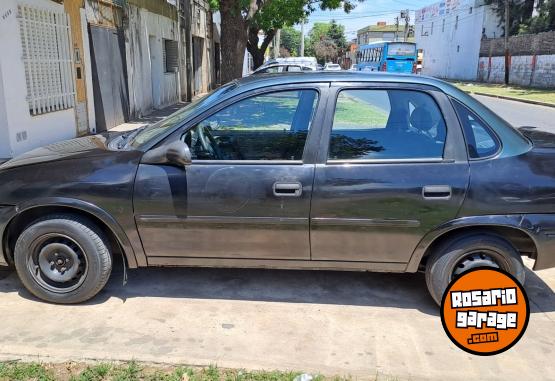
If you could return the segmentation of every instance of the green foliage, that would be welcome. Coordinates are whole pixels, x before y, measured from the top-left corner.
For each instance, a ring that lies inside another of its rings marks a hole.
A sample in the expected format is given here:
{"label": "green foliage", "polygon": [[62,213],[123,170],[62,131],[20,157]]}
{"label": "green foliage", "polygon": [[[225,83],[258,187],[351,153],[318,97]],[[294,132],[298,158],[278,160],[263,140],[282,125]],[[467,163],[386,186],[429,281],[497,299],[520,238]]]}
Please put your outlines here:
{"label": "green foliage", "polygon": [[345,35],[345,28],[333,20],[328,23],[316,22],[309,33],[305,51],[305,56],[313,56],[317,58],[318,62],[323,63],[327,61],[335,61],[338,56],[347,48],[347,43]]}
{"label": "green foliage", "polygon": [[538,33],[553,30],[555,30],[555,0],[547,0],[541,4],[539,10],[538,15],[530,18],[527,22],[520,25],[518,33],[521,34],[534,33]]}
{"label": "green foliage", "polygon": [[[536,33],[552,30],[555,30],[555,0],[550,0],[540,1],[539,15],[532,16],[534,8],[534,0],[509,0],[510,4],[509,35]],[[493,6],[499,21],[499,26],[505,28],[505,2],[497,0],[486,0],[485,3]]]}
{"label": "green foliage", "polygon": [[19,381],[33,380],[40,381],[53,381],[55,378],[51,371],[47,370],[42,364],[33,363],[6,362],[8,363],[0,363],[0,380]]}
{"label": "green foliage", "polygon": [[108,375],[111,369],[112,369],[112,365],[105,363],[101,363],[93,366],[89,366],[77,376],[72,377],[70,381],[101,381],[105,379]]}
{"label": "green foliage", "polygon": [[281,31],[281,47],[288,51],[289,55],[294,57],[299,55],[300,44],[301,38],[301,32],[297,30],[291,26],[285,26]]}

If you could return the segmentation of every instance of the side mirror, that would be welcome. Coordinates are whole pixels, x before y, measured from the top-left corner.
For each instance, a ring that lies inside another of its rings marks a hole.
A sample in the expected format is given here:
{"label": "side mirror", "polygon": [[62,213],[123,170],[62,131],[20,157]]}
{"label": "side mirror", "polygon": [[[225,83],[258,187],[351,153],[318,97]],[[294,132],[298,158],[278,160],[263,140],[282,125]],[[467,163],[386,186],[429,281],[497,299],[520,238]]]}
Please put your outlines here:
{"label": "side mirror", "polygon": [[149,164],[161,164],[172,165],[182,167],[192,164],[192,156],[189,148],[187,144],[179,139],[170,143],[164,144],[162,146],[152,149],[144,154],[140,163]]}

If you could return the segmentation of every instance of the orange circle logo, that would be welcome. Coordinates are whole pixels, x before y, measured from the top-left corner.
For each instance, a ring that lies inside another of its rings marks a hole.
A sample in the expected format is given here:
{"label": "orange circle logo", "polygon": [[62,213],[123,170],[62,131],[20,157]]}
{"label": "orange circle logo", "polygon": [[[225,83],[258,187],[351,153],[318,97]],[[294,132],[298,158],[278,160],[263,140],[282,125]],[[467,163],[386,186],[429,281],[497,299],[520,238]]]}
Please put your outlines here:
{"label": "orange circle logo", "polygon": [[441,317],[443,326],[450,339],[460,348],[467,352],[477,355],[493,355],[506,351],[519,341],[524,333],[528,324],[530,314],[528,298],[521,284],[511,275],[499,269],[482,267],[469,270],[453,280],[444,293],[441,306]]}

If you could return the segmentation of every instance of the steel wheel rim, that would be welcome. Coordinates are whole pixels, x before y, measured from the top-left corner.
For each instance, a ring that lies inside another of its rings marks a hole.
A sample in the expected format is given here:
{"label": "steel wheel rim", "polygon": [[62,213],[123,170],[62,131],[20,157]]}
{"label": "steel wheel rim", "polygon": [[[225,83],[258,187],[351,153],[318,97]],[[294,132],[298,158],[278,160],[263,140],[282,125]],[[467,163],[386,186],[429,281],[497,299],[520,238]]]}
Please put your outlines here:
{"label": "steel wheel rim", "polygon": [[27,257],[27,269],[33,280],[47,290],[56,293],[67,293],[75,290],[82,285],[86,277],[88,270],[88,265],[85,253],[81,246],[73,239],[65,235],[56,233],[48,233],[34,240],[30,247],[29,253]]}
{"label": "steel wheel rim", "polygon": [[475,250],[465,254],[456,264],[452,272],[450,280],[454,279],[470,269],[481,267],[503,268],[497,259],[500,255],[496,252],[491,250]]}

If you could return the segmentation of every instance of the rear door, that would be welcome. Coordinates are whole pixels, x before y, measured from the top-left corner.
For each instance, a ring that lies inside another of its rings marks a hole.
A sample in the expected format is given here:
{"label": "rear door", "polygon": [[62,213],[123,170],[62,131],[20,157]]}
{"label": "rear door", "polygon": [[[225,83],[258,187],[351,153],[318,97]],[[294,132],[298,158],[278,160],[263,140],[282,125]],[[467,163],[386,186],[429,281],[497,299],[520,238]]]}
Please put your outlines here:
{"label": "rear door", "polygon": [[464,198],[469,179],[469,167],[461,129],[450,102],[444,94],[431,88],[409,85],[403,86],[376,84],[372,86],[334,86],[330,95],[329,112],[322,138],[323,144],[316,169],[311,212],[311,244],[313,260],[353,261],[390,263],[397,268],[408,262],[413,251],[422,237],[434,227],[455,218]]}

